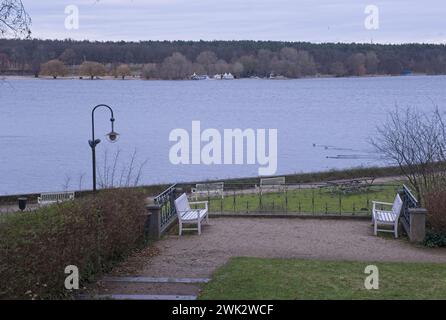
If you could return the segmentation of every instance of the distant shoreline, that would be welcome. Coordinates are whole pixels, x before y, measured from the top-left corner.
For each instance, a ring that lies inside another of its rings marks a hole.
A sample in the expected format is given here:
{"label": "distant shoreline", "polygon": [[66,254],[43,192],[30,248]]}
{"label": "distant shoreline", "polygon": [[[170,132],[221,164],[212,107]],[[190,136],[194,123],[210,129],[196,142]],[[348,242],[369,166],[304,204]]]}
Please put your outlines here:
{"label": "distant shoreline", "polygon": [[[297,78],[290,78],[270,79],[266,78],[254,77],[246,78],[248,77],[233,79],[236,80],[259,80],[282,81],[296,80],[313,79],[329,79],[336,78],[334,79],[366,78],[399,77],[429,76],[445,76],[443,75],[432,75],[421,73],[414,73],[409,75],[400,75],[378,74],[374,75],[354,76],[347,76],[339,77],[332,75],[326,75],[312,76]],[[31,75],[0,75],[0,80],[51,80],[55,81],[60,80],[78,80],[93,81],[88,77],[70,76],[62,77],[58,77],[56,80],[49,76],[43,76],[35,77]],[[92,80],[94,81],[105,80],[128,81],[195,81],[233,81],[231,80],[217,80],[215,79],[199,80],[184,79],[180,80],[156,79],[145,79],[141,77],[137,76],[133,77],[126,77],[125,79],[117,78],[113,76],[103,76]]]}

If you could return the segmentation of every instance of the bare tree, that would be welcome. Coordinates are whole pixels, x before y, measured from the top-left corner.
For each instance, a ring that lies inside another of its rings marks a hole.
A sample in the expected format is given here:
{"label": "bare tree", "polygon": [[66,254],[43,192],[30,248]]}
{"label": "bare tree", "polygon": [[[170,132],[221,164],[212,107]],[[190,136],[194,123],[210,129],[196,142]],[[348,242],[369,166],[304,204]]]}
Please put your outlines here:
{"label": "bare tree", "polygon": [[366,72],[366,66],[365,68],[366,60],[366,56],[362,53],[355,53],[357,54],[353,54],[346,60],[346,65],[350,74],[356,76],[361,76],[365,74]]}
{"label": "bare tree", "polygon": [[116,70],[116,75],[120,77],[121,77],[122,80],[124,80],[126,76],[130,76],[131,74],[131,70],[128,64],[122,64],[118,66]]}
{"label": "bare tree", "polygon": [[84,61],[80,67],[80,74],[89,76],[92,81],[96,76],[101,76],[106,74],[106,70],[103,64],[96,62],[88,61]]}
{"label": "bare tree", "polygon": [[161,65],[160,72],[161,76],[165,79],[174,80],[179,80],[184,79],[191,75],[192,64],[183,54],[176,52],[169,57],[165,59]]}
{"label": "bare tree", "polygon": [[365,65],[367,73],[370,74],[376,74],[378,71],[379,60],[377,55],[375,52],[371,51],[368,51],[366,55]]}
{"label": "bare tree", "polygon": [[344,63],[337,61],[338,62],[334,62],[330,67],[330,73],[331,73],[337,77],[341,77],[346,75],[347,73],[347,71],[344,65]]}
{"label": "bare tree", "polygon": [[197,56],[196,61],[197,63],[201,64],[204,68],[207,74],[210,75],[213,73],[214,69],[214,65],[217,61],[218,59],[215,53],[211,51],[203,51]]}
{"label": "bare tree", "polygon": [[11,34],[16,37],[24,36],[29,37],[31,33],[30,27],[31,23],[31,19],[27,13],[21,0],[2,0],[0,4],[0,32],[2,36],[7,36],[5,35]]}
{"label": "bare tree", "polygon": [[390,113],[388,122],[377,128],[378,133],[378,137],[370,141],[376,150],[382,155],[384,159],[388,159],[392,164],[398,165],[402,172],[407,178],[414,189],[419,200],[422,201],[425,194],[434,188],[445,185],[446,142],[445,127],[442,117],[438,109],[432,113],[428,114],[409,108],[405,110],[397,109]]}
{"label": "bare tree", "polygon": [[56,60],[51,60],[41,65],[41,74],[44,75],[51,76],[55,79],[60,76],[65,76],[69,73],[65,65],[60,60],[54,59]]}
{"label": "bare tree", "polygon": [[244,72],[244,68],[243,64],[239,62],[235,62],[235,63],[231,65],[231,70],[235,77],[240,78],[243,72]]}

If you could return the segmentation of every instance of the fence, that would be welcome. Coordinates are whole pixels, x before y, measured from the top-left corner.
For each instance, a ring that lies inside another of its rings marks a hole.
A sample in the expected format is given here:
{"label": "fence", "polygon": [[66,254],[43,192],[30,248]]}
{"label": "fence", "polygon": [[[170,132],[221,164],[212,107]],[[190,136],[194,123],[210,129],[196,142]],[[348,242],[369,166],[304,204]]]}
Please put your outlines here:
{"label": "fence", "polygon": [[401,194],[403,202],[403,205],[401,218],[403,219],[403,223],[407,224],[407,227],[411,228],[410,227],[410,209],[420,208],[419,207],[419,203],[415,196],[411,193],[410,189],[405,185],[404,184],[402,190]]}
{"label": "fence", "polygon": [[401,188],[401,184],[372,184],[367,186],[355,189],[348,189],[336,187],[324,183],[316,184],[289,184],[280,186],[280,190],[273,187],[262,190],[254,185],[237,183],[231,184],[225,183],[224,198],[214,196],[210,193],[201,197],[201,200],[207,200],[209,203],[210,212],[217,213],[283,213],[323,215],[362,215],[367,216],[371,214],[371,206],[373,200],[392,202],[396,194]]}
{"label": "fence", "polygon": [[177,215],[174,202],[176,198],[176,185],[174,184],[166,190],[154,198],[154,202],[159,208],[159,220],[160,232],[163,233],[166,229],[176,217]]}

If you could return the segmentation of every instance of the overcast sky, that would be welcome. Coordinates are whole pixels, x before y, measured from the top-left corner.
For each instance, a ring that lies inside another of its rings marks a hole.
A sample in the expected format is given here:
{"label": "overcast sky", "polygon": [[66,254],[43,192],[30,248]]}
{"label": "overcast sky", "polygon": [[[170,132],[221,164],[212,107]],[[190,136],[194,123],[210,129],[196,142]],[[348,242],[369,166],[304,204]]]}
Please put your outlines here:
{"label": "overcast sky", "polygon": [[[339,0],[37,0],[22,0],[33,21],[33,37],[40,38],[62,39],[69,38],[80,40],[186,40],[271,40],[329,42],[363,42],[388,43],[425,42],[446,44],[446,0],[389,0],[385,1]],[[368,15],[364,12],[367,5],[375,5],[379,10],[379,30],[367,30],[363,23]],[[70,5],[75,5],[79,10],[79,30],[70,30],[65,27],[65,8]]]}

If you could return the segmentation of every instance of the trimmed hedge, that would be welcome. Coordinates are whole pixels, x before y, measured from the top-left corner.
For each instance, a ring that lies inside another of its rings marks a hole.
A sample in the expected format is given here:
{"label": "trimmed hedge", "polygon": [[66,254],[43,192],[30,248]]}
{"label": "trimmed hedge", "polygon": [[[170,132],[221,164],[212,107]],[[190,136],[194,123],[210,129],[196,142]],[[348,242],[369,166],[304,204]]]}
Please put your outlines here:
{"label": "trimmed hedge", "polygon": [[68,298],[73,294],[65,289],[64,282],[67,276],[64,272],[66,266],[73,265],[79,267],[81,285],[94,279],[97,274],[110,269],[118,261],[125,257],[130,251],[144,244],[144,215],[145,211],[144,194],[134,190],[122,189],[118,190],[101,191],[97,195],[46,207],[32,212],[14,214],[8,217],[0,226],[0,298],[42,299]]}

